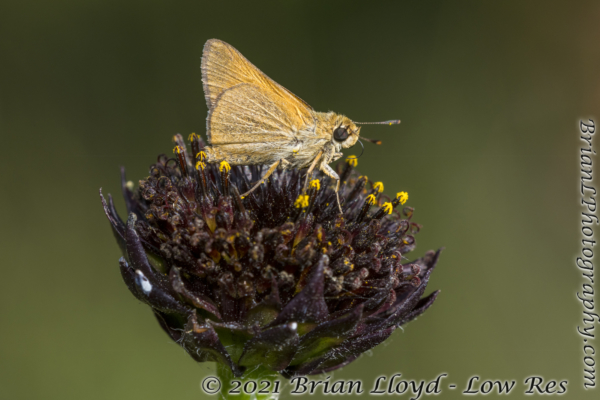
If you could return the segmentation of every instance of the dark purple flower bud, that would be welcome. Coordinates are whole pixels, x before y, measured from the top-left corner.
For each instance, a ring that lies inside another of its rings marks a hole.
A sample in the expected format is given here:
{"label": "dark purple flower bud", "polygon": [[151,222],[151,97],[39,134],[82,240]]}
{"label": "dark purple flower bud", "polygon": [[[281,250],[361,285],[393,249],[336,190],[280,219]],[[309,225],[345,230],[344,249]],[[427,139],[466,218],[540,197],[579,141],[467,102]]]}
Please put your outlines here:
{"label": "dark purple flower bud", "polygon": [[434,302],[438,292],[423,296],[431,274],[438,260],[439,252],[428,252],[424,257],[411,262],[403,261],[416,244],[415,236],[422,226],[411,221],[414,211],[411,207],[395,208],[406,201],[407,195],[393,200],[382,194],[383,183],[372,184],[353,170],[356,161],[338,164],[338,172],[342,179],[340,193],[343,216],[338,211],[333,181],[318,172],[306,193],[302,192],[305,171],[292,170],[278,171],[247,198],[240,198],[264,172],[263,166],[206,165],[202,150],[205,146],[198,136],[192,134],[190,155],[181,136],[177,135],[175,157],[161,155],[137,188],[122,175],[122,188],[128,215],[126,223],[120,219],[109,195],[108,203],[101,193],[103,208],[124,256],[118,261],[123,279],[135,298],[150,306],[161,327],[197,361],[216,361],[221,372],[238,377],[259,370],[288,377],[326,372],[342,367],[385,340],[395,329],[422,314]]}

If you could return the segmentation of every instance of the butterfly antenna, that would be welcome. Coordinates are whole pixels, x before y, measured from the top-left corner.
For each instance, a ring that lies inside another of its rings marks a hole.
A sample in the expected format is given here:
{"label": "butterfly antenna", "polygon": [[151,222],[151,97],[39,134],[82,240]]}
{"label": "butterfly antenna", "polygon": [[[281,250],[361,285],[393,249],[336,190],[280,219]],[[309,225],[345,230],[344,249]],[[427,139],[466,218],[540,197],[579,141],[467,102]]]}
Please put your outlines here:
{"label": "butterfly antenna", "polygon": [[382,143],[382,141],[381,140],[366,138],[367,137],[362,137],[362,139],[369,142],[377,145],[381,145]]}
{"label": "butterfly antenna", "polygon": [[399,124],[402,122],[399,120],[388,120],[390,121],[372,122],[356,122],[354,121],[355,124],[360,125],[370,125],[374,124],[385,125],[394,125]]}
{"label": "butterfly antenna", "polygon": [[[372,122],[354,122],[355,124],[360,125],[372,125],[376,124],[381,125],[394,125],[399,124],[402,122],[399,120],[388,120],[390,121]],[[363,139],[371,143],[377,144],[378,145],[382,144],[382,140],[371,139],[363,137]]]}

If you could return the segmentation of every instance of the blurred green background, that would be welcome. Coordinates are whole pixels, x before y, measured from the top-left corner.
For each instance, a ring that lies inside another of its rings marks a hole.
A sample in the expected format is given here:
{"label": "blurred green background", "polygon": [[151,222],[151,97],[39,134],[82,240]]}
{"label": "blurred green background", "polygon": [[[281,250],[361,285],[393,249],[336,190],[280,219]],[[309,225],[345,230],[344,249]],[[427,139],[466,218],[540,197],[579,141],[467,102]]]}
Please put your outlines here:
{"label": "blurred green background", "polygon": [[469,376],[518,381],[510,398],[525,398],[523,380],[530,375],[569,381],[567,398],[597,398],[598,391],[582,391],[582,343],[575,330],[582,311],[574,296],[582,280],[573,262],[579,249],[578,119],[599,116],[600,90],[600,3],[579,1],[412,2],[304,1],[48,1],[10,0],[0,3],[0,118],[2,185],[0,191],[2,266],[0,278],[0,399],[194,399],[207,397],[198,388],[202,378],[214,372],[211,364],[198,365],[162,332],[148,308],[129,294],[117,268],[120,254],[100,205],[98,188],[115,195],[122,215],[124,208],[119,193],[119,166],[127,166],[129,180],[141,180],[158,154],[172,151],[172,134],[204,133],[206,111],[199,66],[203,43],[215,37],[231,43],[267,74],[321,111],[335,110],[362,122],[402,118],[398,127],[363,127],[362,135],[384,140],[384,146],[368,146],[358,165],[362,173],[385,183],[386,193],[408,190],[416,221],[423,224],[414,257],[441,246],[446,247],[428,290],[443,290],[436,303],[426,314],[365,356],[332,376],[336,379],[362,379],[369,390],[376,377],[401,372],[407,378],[429,380],[444,372],[459,388],[443,391],[443,399],[459,399]]}

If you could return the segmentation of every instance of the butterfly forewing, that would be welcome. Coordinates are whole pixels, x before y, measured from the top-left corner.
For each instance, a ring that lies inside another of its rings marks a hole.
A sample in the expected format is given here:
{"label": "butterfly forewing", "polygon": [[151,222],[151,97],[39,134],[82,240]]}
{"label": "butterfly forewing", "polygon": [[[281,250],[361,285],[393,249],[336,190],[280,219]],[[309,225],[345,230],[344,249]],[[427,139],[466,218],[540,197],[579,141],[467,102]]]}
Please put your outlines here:
{"label": "butterfly forewing", "polygon": [[246,59],[243,55],[230,45],[217,39],[210,39],[204,47],[201,67],[205,96],[209,110],[213,108],[222,92],[241,83],[250,83],[273,93],[281,98],[280,102],[300,116],[308,121],[312,118],[311,113],[312,108],[304,101],[268,77]]}

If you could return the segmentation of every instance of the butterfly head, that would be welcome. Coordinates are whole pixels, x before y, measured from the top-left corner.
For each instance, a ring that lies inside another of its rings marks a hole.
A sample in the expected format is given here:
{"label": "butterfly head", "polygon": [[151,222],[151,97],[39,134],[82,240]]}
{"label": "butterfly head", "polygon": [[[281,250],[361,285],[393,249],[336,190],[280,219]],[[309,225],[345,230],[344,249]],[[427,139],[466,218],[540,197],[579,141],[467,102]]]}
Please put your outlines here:
{"label": "butterfly head", "polygon": [[337,148],[348,148],[353,146],[357,141],[359,137],[360,128],[350,119],[342,115],[336,115],[332,120],[332,122],[329,126],[332,136],[332,141]]}

